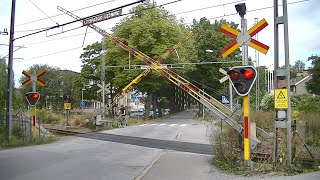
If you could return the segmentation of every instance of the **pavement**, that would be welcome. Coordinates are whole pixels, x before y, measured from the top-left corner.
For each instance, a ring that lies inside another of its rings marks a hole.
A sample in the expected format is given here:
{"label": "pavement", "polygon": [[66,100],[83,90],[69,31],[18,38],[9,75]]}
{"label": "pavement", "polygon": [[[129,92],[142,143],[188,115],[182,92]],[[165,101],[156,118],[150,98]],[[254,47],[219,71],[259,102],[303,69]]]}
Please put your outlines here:
{"label": "pavement", "polygon": [[210,165],[212,148],[209,142],[208,131],[207,132],[208,123],[193,120],[194,111],[184,111],[168,118],[140,125],[88,134],[81,137],[68,137],[51,144],[42,145],[3,150],[0,150],[0,180],[36,180],[40,179],[53,180],[59,179],[76,180],[86,180],[90,179],[99,180],[104,180],[108,179],[117,180],[127,180],[132,179],[137,180],[178,179],[222,179],[291,179],[298,180],[307,178],[310,179],[320,179],[320,172],[302,175],[287,177],[264,176],[256,177],[248,177],[226,174],[218,170]]}

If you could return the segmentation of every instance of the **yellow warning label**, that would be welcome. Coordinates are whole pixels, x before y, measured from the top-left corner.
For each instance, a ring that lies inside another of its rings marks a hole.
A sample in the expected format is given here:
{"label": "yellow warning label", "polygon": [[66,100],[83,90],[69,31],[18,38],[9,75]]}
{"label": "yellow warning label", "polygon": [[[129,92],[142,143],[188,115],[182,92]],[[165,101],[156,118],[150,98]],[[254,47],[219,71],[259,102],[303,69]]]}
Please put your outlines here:
{"label": "yellow warning label", "polygon": [[277,99],[286,99],[285,95],[284,95],[283,91],[279,91],[281,92],[279,93]]}
{"label": "yellow warning label", "polygon": [[288,107],[287,90],[285,89],[275,89],[275,100],[274,98],[275,109],[287,109]]}
{"label": "yellow warning label", "polygon": [[70,110],[71,108],[71,103],[64,103],[64,109],[66,110]]}

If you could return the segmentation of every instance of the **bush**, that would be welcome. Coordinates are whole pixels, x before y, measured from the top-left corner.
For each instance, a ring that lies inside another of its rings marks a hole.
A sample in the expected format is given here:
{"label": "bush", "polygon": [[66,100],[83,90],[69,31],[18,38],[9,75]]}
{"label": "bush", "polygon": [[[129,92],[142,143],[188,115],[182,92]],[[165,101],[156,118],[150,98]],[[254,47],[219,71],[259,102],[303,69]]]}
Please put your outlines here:
{"label": "bush", "polygon": [[272,95],[268,94],[267,94],[264,96],[263,97],[261,101],[261,109],[265,111],[269,111],[274,109],[274,99]]}
{"label": "bush", "polygon": [[[320,96],[316,95],[306,94],[295,94],[291,96],[291,104],[293,108],[302,112],[319,112],[320,110]],[[267,94],[262,98],[261,103],[261,109],[265,111],[269,111],[274,109],[274,99],[273,95]]]}
{"label": "bush", "polygon": [[49,124],[58,123],[60,119],[59,115],[53,113],[44,109],[39,109],[41,110],[37,110],[37,120],[41,122],[42,123],[47,123]]}
{"label": "bush", "polygon": [[212,135],[212,140],[214,144],[213,147],[213,159],[212,161],[213,165],[214,165],[222,170],[229,172],[235,172],[233,173],[241,172],[245,169],[242,165],[240,160],[239,141],[239,137],[238,133],[234,131],[231,127],[227,126],[226,126],[222,132],[219,130],[214,130],[214,131]]}

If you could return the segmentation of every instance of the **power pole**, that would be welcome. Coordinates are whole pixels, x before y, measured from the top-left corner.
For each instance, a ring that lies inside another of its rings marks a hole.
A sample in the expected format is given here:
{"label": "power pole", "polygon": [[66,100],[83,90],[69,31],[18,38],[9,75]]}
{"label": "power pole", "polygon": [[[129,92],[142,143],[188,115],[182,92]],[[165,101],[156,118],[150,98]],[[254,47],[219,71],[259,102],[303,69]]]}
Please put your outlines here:
{"label": "power pole", "polygon": [[102,55],[101,59],[102,57],[101,70],[101,76],[102,92],[102,104],[103,112],[103,116],[104,118],[105,109],[104,111],[105,103],[105,60],[106,50],[106,46],[104,36],[102,39]]}
{"label": "power pole", "polygon": [[13,57],[14,37],[14,30],[15,14],[15,10],[16,0],[12,0],[11,20],[10,34],[9,41],[9,49],[8,68],[8,74],[7,89],[6,108],[6,138],[7,142],[9,142],[11,135],[12,110],[12,95],[13,75]]}
{"label": "power pole", "polygon": [[[287,0],[282,0],[282,7],[283,12],[283,16],[279,16],[278,9],[278,0],[274,0],[274,50],[275,48],[274,57],[274,69],[275,73],[274,84],[274,90],[279,89],[278,84],[279,78],[285,76],[286,78],[286,83],[287,97],[282,96],[287,99],[286,103],[287,108],[282,108],[276,109],[277,107],[275,105],[275,112],[276,116],[274,128],[274,143],[273,160],[273,164],[275,168],[277,160],[278,154],[277,156],[278,146],[278,133],[277,135],[278,128],[286,128],[287,132],[287,167],[291,167],[292,156],[291,147],[291,106],[290,83],[290,74],[289,51],[288,28]],[[284,25],[284,37],[285,69],[280,69],[279,66],[279,27],[280,23]],[[276,94],[276,91],[274,91],[275,98],[280,95]]]}
{"label": "power pole", "polygon": [[[260,108],[260,72],[259,57],[259,51],[257,50],[255,50],[255,57],[257,73],[256,89],[256,110],[259,110]],[[259,23],[258,22],[258,18],[255,18],[255,24]],[[258,40],[258,34],[256,34],[255,37],[256,40]]]}

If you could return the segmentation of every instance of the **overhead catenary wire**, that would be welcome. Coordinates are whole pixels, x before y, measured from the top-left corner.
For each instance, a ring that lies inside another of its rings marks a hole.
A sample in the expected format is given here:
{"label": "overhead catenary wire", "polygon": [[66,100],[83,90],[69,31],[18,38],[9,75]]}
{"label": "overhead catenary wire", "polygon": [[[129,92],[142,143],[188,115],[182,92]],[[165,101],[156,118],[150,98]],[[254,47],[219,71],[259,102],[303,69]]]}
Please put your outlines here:
{"label": "overhead catenary wire", "polygon": [[[38,44],[54,41],[62,39],[71,38],[77,36],[81,36],[85,34],[86,33],[80,33],[75,35],[67,36],[60,38],[38,42],[27,44],[25,45],[28,46]],[[232,13],[230,14],[225,14],[221,16],[219,16],[208,18],[210,20],[226,17],[236,15],[239,13]],[[270,6],[266,7],[260,8],[249,10],[246,12],[251,12],[263,10],[273,8],[273,6]],[[311,0],[299,0],[301,1],[297,1],[288,3],[288,5],[300,3],[309,1]],[[189,10],[191,11],[183,12],[182,12],[178,14],[182,14],[198,11],[205,8],[200,8],[202,9]],[[96,33],[96,31],[90,31],[86,34]],[[107,28],[103,30],[109,30],[113,28],[111,28]],[[188,24],[192,24],[193,22],[189,23],[185,23]],[[22,31],[15,31],[18,32],[24,32]],[[40,30],[44,28],[42,28],[37,29]],[[162,6],[164,5],[159,5],[159,7]],[[26,30],[29,31],[33,31],[31,30]],[[175,15],[177,15],[176,13]]]}
{"label": "overhead catenary wire", "polygon": [[[51,40],[40,42],[28,44],[26,44],[26,46],[30,46],[31,45],[44,43],[57,40],[64,39],[77,36],[83,35],[86,33],[82,33],[80,34],[58,38]],[[41,56],[39,56],[32,58],[26,60],[29,60],[36,59],[41,57],[50,56],[55,54],[59,54],[60,53],[70,51],[68,50],[66,51],[62,51],[57,53],[53,53]],[[246,12],[251,12],[263,10],[273,8],[273,6],[270,6],[266,7],[260,8],[249,10]],[[216,19],[228,16],[237,15],[237,13],[232,13],[234,14],[229,14],[221,16],[214,17],[212,18],[208,18],[209,20],[214,19]],[[311,0],[299,0],[301,1],[297,1],[288,3],[288,5],[291,4],[295,4],[309,1]],[[174,1],[170,2],[170,3],[182,1],[183,0],[176,0],[178,1]],[[80,47],[75,47],[77,48],[72,48],[72,50],[75,49],[82,48]],[[89,35],[89,33],[93,33],[96,31],[90,31],[92,32],[88,32]],[[163,6],[163,4],[161,5],[155,7],[159,7]],[[186,12],[184,13],[189,13],[190,11]],[[106,29],[110,29],[112,28],[108,28]],[[168,4],[167,2],[166,5]]]}
{"label": "overhead catenary wire", "polygon": [[27,0],[30,2],[40,11],[46,16],[48,17],[46,18],[48,18],[53,22],[58,25],[60,25],[51,18],[53,17],[48,16],[42,9],[38,7],[35,3],[30,0]]}
{"label": "overhead catenary wire", "polygon": [[[45,18],[35,20],[19,24],[15,25],[16,26],[20,26],[33,23],[48,19],[49,18],[57,17],[63,15],[64,15],[64,13],[60,13],[60,14],[55,15]],[[74,12],[86,9],[97,6],[104,4],[106,4],[117,0],[110,0],[105,2],[99,3],[92,5],[77,9],[70,11],[73,12]]]}
{"label": "overhead catenary wire", "polygon": [[[161,7],[175,3],[182,1],[184,0],[175,0],[173,1],[159,5],[148,8],[146,8],[140,11],[141,12],[152,9],[159,7]],[[39,30],[44,30],[49,28],[51,27],[43,27],[45,28],[30,29],[26,30],[16,31],[14,32],[27,32]],[[125,16],[136,13],[134,12],[128,12],[130,13],[123,14],[117,17],[119,17]],[[69,11],[72,12],[74,11]],[[98,13],[101,14],[103,13]],[[91,17],[90,15],[89,17]]]}
{"label": "overhead catenary wire", "polygon": [[40,58],[49,56],[62,53],[75,50],[78,49],[83,48],[82,45],[81,47],[77,47],[68,49],[67,50],[59,51],[52,53],[47,54],[34,57],[24,60],[25,61],[23,62],[28,61],[36,59],[39,59]]}

